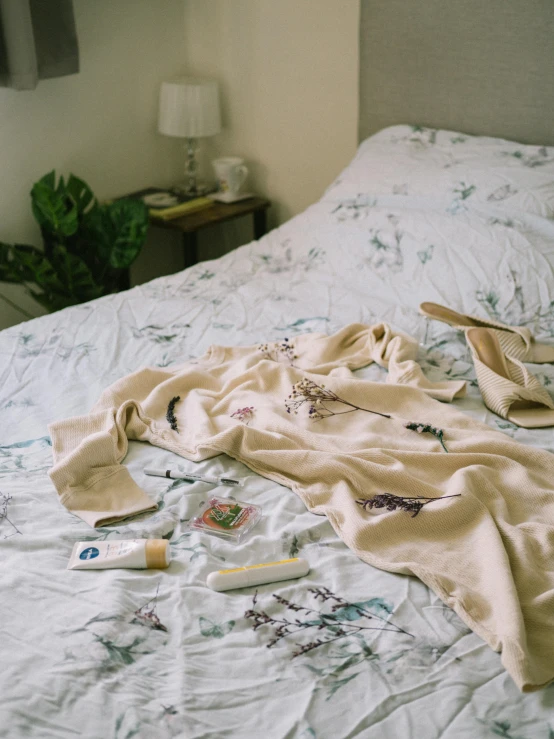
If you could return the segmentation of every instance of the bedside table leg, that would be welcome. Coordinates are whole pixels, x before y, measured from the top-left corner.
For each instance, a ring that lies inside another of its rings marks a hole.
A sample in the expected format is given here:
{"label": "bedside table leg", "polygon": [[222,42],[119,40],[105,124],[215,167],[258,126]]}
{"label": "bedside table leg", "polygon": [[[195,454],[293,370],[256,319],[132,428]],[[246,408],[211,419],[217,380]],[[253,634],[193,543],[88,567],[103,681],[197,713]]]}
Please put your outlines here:
{"label": "bedside table leg", "polygon": [[256,210],[253,214],[254,228],[254,239],[257,240],[262,237],[266,232],[267,228],[266,209]]}
{"label": "bedside table leg", "polygon": [[183,232],[184,267],[186,268],[195,264],[198,262],[198,257],[197,232]]}

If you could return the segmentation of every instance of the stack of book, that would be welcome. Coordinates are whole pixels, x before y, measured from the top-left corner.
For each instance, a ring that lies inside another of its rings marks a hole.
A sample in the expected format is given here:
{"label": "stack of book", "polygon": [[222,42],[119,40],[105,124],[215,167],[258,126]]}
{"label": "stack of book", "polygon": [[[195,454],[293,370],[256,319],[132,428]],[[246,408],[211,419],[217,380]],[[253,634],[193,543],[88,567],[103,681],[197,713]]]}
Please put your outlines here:
{"label": "stack of book", "polygon": [[157,219],[165,220],[169,220],[183,216],[194,211],[213,206],[214,202],[210,198],[203,196],[199,197],[193,196],[188,196],[175,190],[150,187],[130,194],[125,196],[127,198],[138,199],[142,200],[149,209],[150,216]]}

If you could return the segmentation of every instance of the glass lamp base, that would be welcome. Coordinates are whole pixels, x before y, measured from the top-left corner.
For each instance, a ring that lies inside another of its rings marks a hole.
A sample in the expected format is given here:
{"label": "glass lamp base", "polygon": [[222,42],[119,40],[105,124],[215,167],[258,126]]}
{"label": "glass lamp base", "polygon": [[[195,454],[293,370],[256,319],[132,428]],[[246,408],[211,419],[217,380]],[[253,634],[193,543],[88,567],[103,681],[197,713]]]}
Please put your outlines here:
{"label": "glass lamp base", "polygon": [[198,197],[202,197],[215,191],[216,187],[215,185],[203,182],[196,182],[195,187],[191,187],[188,182],[183,182],[177,184],[172,187],[172,191],[180,195],[191,198]]}

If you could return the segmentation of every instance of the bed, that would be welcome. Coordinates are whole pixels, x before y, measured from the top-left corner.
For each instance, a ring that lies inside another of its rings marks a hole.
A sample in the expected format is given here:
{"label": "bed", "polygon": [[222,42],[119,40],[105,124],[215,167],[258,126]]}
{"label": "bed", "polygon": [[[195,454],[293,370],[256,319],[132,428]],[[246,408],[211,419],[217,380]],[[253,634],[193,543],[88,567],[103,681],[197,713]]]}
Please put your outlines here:
{"label": "bed", "polygon": [[[534,739],[554,736],[554,686],[523,695],[502,666],[500,658],[418,579],[374,569],[353,556],[325,518],[311,514],[292,492],[223,455],[196,465],[156,447],[131,441],[125,463],[137,483],[157,505],[157,511],[117,524],[93,529],[61,506],[47,473],[53,458],[47,423],[88,412],[105,387],[142,366],[173,367],[203,354],[210,345],[258,345],[311,332],[333,333],[349,323],[387,323],[419,341],[418,360],[429,380],[466,380],[468,392],[455,406],[524,444],[554,451],[553,429],[524,430],[494,415],[483,406],[463,333],[419,314],[420,301],[433,301],[461,311],[531,328],[537,338],[554,344],[554,146],[530,125],[516,143],[500,129],[444,126],[425,116],[409,122],[394,120],[361,123],[361,143],[355,157],[313,206],[266,236],[227,255],[121,293],[34,320],[0,333],[0,540],[2,552],[0,737],[222,738],[315,739],[502,736]],[[244,480],[237,498],[262,506],[263,518],[247,539],[237,545],[189,529],[188,522],[212,491],[211,485],[146,476],[148,465]],[[65,569],[74,542],[163,537],[170,542],[173,560],[169,570],[69,572]],[[216,594],[205,586],[211,571],[297,557],[309,560],[311,572],[305,578]],[[362,3],[361,33],[373,42],[386,13],[384,3]],[[374,364],[355,373],[361,379],[384,382],[386,370]],[[554,382],[554,365],[532,367],[546,388]],[[362,45],[362,85],[369,65]],[[391,2],[391,17],[399,11],[399,2]],[[307,649],[321,637],[331,642]]]}

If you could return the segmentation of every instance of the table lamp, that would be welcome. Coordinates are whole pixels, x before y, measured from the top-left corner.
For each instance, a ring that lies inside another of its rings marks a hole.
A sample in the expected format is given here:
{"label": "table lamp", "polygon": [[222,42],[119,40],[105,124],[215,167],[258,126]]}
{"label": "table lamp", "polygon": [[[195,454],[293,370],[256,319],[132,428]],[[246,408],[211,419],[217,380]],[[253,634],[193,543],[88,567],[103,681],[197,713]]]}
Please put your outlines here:
{"label": "table lamp", "polygon": [[186,180],[184,192],[188,196],[197,196],[202,194],[197,182],[197,168],[196,151],[198,138],[212,136],[220,132],[221,127],[218,86],[217,81],[185,77],[163,82],[161,87],[158,124],[158,131],[165,135],[184,138],[186,154],[185,172]]}

